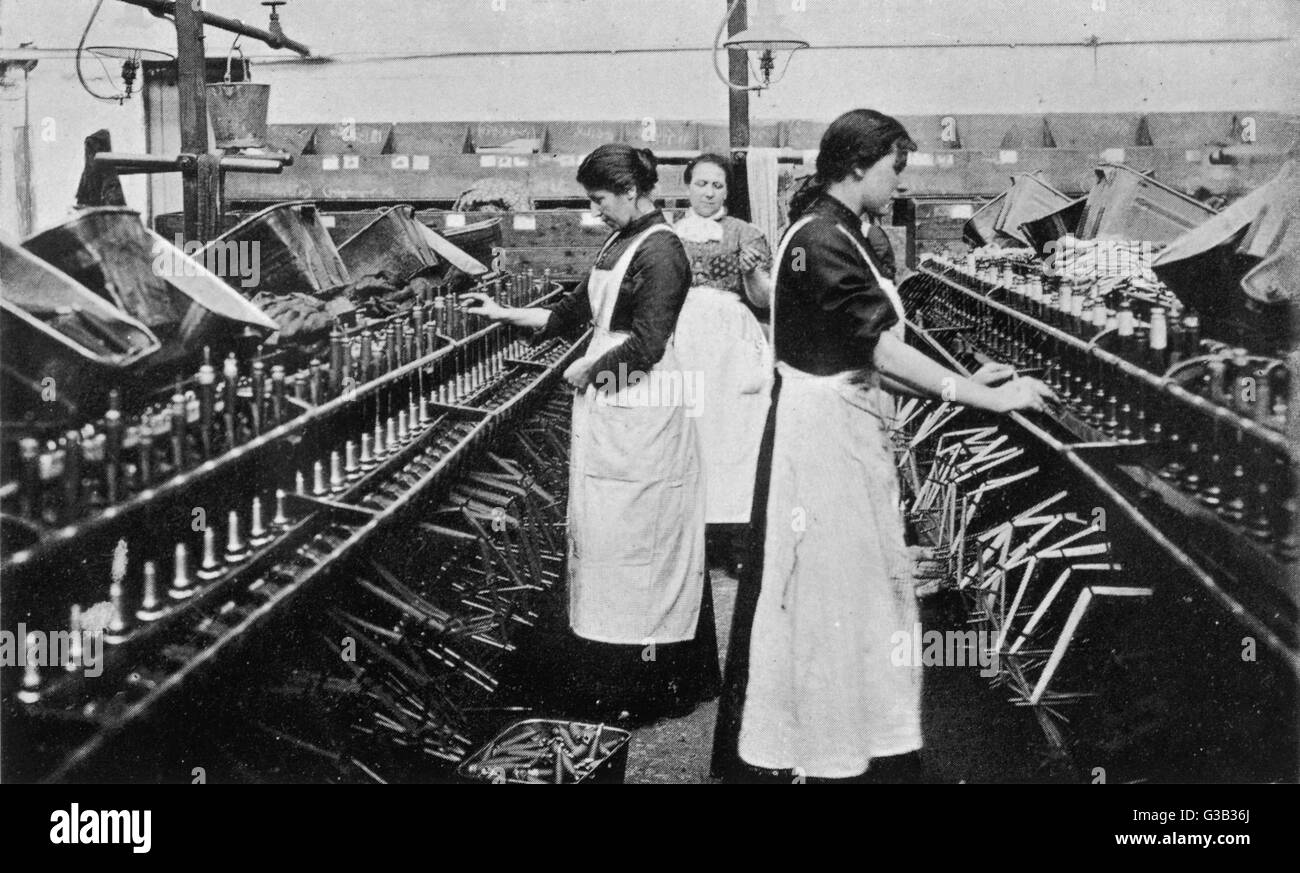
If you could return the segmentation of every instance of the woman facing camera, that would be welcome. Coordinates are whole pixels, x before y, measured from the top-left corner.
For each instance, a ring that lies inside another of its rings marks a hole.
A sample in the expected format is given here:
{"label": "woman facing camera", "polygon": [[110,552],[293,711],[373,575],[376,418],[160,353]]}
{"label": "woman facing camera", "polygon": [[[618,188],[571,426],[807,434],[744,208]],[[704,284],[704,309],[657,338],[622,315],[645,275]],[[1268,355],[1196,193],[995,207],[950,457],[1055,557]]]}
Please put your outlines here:
{"label": "woman facing camera", "polygon": [[895,392],[946,399],[990,411],[1042,410],[1052,393],[1037,379],[1017,379],[995,388],[992,384],[1011,375],[1003,368],[987,368],[968,379],[937,363],[905,343],[903,304],[863,233],[863,216],[881,216],[889,206],[914,143],[896,119],[860,108],[835,119],[821,140],[814,178],[791,199],[791,225],[778,252],[773,308],[773,340],[777,371],[760,460],[754,519],[757,552],[741,585],[741,598],[759,581],[757,602],[738,603],[715,744],[714,773],[738,778],[855,779],[894,781],[920,779],[920,667],[893,664],[891,636],[911,632],[919,621],[890,436]]}
{"label": "woman facing camera", "polygon": [[585,187],[594,211],[612,230],[587,278],[557,304],[548,307],[504,308],[482,293],[463,296],[477,304],[469,312],[539,331],[544,338],[590,322],[595,332],[587,350],[563,375],[574,388],[568,507],[568,551],[569,621],[575,640],[571,692],[592,711],[639,720],[686,711],[717,694],[719,676],[712,605],[704,561],[704,486],[696,434],[672,337],[690,285],[690,265],[682,245],[649,195],[659,180],[652,152],[610,143],[594,150],[580,165],[576,180]]}
{"label": "woman facing camera", "polygon": [[718,155],[705,153],[688,163],[684,177],[689,189],[690,210],[673,226],[691,261],[691,287],[677,327],[677,349],[684,370],[698,374],[701,390],[696,412],[707,487],[706,521],[710,524],[749,524],[755,471],[771,381],[771,364],[768,343],[759,322],[744,302],[766,309],[771,293],[769,244],[757,227],[728,215],[725,204],[731,179],[730,161]]}

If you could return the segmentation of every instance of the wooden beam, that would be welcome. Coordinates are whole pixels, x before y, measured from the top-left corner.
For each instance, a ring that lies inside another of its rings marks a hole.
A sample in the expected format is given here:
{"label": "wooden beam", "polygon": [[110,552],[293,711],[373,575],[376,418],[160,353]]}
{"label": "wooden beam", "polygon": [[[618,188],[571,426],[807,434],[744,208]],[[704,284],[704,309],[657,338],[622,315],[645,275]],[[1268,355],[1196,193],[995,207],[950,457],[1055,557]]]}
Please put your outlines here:
{"label": "wooden beam", "polygon": [[[180,151],[189,154],[205,154],[208,149],[208,132],[205,95],[205,60],[202,13],[192,3],[182,2],[173,6],[177,43],[177,78],[179,101]],[[197,174],[187,172],[183,177],[183,207],[185,215],[185,238],[206,242],[201,236],[199,215],[201,198],[199,188],[200,180]]]}
{"label": "wooden beam", "polygon": [[[751,143],[749,91],[729,89],[729,138],[733,164],[727,206],[729,213],[743,221],[751,218],[746,169],[746,151]],[[748,52],[728,50],[728,78],[734,84],[748,84]],[[728,36],[734,36],[747,28],[747,0],[739,0],[728,21]]]}
{"label": "wooden beam", "polygon": [[[729,117],[730,145],[733,150],[747,148],[750,144],[749,92],[729,89]],[[745,51],[728,50],[728,72],[730,81],[734,84],[748,85],[748,57]],[[728,36],[734,36],[747,28],[747,9],[746,0],[739,0],[728,22]]]}

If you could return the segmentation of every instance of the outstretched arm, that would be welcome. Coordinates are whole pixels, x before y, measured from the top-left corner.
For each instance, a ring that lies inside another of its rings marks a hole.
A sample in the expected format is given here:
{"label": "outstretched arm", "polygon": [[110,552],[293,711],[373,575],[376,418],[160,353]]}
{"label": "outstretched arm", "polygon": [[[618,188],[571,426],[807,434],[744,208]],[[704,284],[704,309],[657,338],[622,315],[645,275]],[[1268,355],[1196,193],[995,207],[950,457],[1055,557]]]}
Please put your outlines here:
{"label": "outstretched arm", "polygon": [[[922,396],[937,398],[999,413],[1021,410],[1046,411],[1048,403],[1056,399],[1050,388],[1036,378],[1013,379],[995,388],[971,378],[962,376],[933,360],[887,331],[881,335],[875,346],[872,362],[883,375]],[[982,373],[997,368],[985,368]]]}

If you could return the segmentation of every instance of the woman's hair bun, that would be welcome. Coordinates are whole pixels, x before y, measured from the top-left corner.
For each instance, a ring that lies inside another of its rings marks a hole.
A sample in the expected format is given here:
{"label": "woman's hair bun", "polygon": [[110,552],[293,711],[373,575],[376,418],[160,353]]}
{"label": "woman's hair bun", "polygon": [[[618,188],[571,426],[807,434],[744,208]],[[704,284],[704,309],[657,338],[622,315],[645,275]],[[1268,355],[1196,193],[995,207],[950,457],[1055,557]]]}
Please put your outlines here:
{"label": "woman's hair bun", "polygon": [[653,152],[647,148],[636,150],[640,165],[636,174],[638,189],[643,192],[650,191],[658,184],[657,159]]}
{"label": "woman's hair bun", "polygon": [[658,183],[657,160],[652,151],[620,143],[610,143],[598,147],[585,158],[579,167],[577,177],[579,183],[590,189],[604,189],[621,192],[635,189],[639,194],[647,195]]}

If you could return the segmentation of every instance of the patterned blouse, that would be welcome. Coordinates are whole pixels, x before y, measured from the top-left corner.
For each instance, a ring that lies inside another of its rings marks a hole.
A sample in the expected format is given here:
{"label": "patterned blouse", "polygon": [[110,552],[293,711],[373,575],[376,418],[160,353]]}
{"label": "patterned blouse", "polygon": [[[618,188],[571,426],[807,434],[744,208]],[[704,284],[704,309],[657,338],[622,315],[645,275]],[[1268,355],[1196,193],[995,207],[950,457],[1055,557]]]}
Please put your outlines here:
{"label": "patterned blouse", "polygon": [[719,220],[723,230],[723,240],[701,242],[683,241],[691,266],[691,286],[709,286],[736,293],[745,300],[745,291],[738,260],[742,248],[749,247],[758,251],[761,257],[760,267],[770,271],[772,257],[768,242],[762,232],[755,226],[731,216],[725,216]]}

